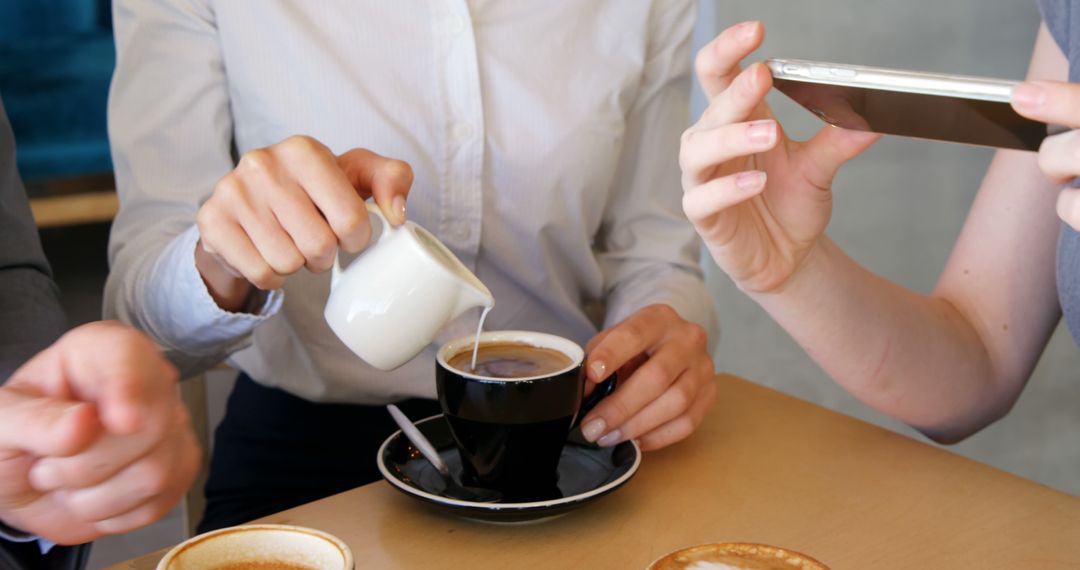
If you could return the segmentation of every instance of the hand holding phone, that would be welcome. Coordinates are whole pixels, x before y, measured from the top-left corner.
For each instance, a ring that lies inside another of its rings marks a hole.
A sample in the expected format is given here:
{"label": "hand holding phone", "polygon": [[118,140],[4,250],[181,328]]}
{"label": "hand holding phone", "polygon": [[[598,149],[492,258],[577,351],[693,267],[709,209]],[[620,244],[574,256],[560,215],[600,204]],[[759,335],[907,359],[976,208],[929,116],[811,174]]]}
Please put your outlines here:
{"label": "hand holding phone", "polygon": [[765,31],[759,22],[748,22],[727,29],[699,52],[695,68],[711,105],[683,137],[680,155],[684,191],[683,208],[715,260],[742,290],[751,293],[766,293],[782,287],[802,268],[810,252],[818,246],[832,213],[830,185],[841,164],[862,152],[880,137],[876,134],[825,127],[808,141],[789,140],[764,99],[773,86],[768,68],[758,62],[742,70],[740,61],[760,46]]}
{"label": "hand holding phone", "polygon": [[772,74],[775,87],[796,102],[830,124],[847,129],[1001,148],[1035,151],[1047,136],[1047,125],[1020,115],[1010,105],[1012,90],[1018,83],[1001,80],[787,59],[770,59],[766,63]]}

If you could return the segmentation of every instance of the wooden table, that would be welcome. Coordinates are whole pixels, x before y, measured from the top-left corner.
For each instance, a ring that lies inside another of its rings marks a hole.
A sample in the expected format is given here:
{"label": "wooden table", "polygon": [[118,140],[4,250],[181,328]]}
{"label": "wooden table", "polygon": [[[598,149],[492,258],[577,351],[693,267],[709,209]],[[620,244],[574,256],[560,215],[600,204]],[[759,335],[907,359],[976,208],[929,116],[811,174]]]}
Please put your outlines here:
{"label": "wooden table", "polygon": [[115,216],[119,207],[118,199],[115,191],[99,191],[42,198],[35,198],[30,201],[31,210],[38,228],[48,228],[90,223],[98,223],[111,221]]}
{"label": "wooden table", "polygon": [[100,172],[38,180],[27,180],[26,189],[30,197],[30,204],[33,216],[38,227],[42,229],[92,223],[110,222],[115,216],[119,207],[118,198],[115,191],[116,183],[112,172]]}
{"label": "wooden table", "polygon": [[[321,528],[344,539],[355,553],[358,569],[432,568],[641,569],[666,552],[695,544],[724,541],[764,542],[801,551],[821,560],[835,569],[1080,569],[1080,499],[729,375],[719,375],[719,403],[694,436],[671,448],[647,454],[638,474],[626,486],[590,506],[557,519],[518,526],[501,526],[464,520],[433,512],[381,481],[261,520]],[[150,570],[163,553],[158,552],[113,567],[119,570]]]}

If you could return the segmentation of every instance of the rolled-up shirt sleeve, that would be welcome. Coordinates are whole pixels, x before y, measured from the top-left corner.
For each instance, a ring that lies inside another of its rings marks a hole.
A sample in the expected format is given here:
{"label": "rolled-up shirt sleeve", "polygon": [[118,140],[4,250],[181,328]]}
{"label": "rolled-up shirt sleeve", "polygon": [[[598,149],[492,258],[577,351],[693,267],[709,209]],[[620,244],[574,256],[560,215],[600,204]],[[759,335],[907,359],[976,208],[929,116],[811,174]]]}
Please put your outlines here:
{"label": "rolled-up shirt sleeve", "polygon": [[117,0],[114,4],[114,25],[118,59],[109,96],[109,132],[121,207],[113,226],[109,244],[110,274],[106,283],[104,315],[121,319],[149,333],[185,375],[200,372],[247,344],[253,328],[279,308],[281,292],[271,293],[254,315],[223,312],[212,300],[194,265],[194,251],[198,236],[195,220],[198,207],[209,195],[216,181],[233,168],[233,127],[224,68],[212,8],[201,0]]}
{"label": "rolled-up shirt sleeve", "polygon": [[678,156],[680,135],[688,124],[691,36],[694,19],[694,3],[686,2],[673,6],[659,2],[654,8],[647,61],[638,94],[628,116],[626,136],[615,179],[615,185],[598,241],[599,259],[605,276],[607,307],[605,326],[613,325],[647,305],[661,303],[671,305],[683,318],[705,327],[712,345],[718,340],[719,328],[712,300],[705,286],[700,263],[700,242],[682,211]]}

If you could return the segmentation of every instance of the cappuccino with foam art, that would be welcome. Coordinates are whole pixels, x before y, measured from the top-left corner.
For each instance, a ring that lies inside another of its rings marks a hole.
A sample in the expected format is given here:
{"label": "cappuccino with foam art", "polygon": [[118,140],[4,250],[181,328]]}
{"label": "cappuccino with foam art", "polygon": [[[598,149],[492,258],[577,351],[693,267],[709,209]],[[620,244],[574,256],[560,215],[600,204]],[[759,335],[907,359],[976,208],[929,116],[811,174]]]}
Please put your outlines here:
{"label": "cappuccino with foam art", "polygon": [[786,549],[763,544],[741,543],[718,543],[695,546],[670,553],[651,563],[647,570],[830,570],[824,564],[806,555]]}

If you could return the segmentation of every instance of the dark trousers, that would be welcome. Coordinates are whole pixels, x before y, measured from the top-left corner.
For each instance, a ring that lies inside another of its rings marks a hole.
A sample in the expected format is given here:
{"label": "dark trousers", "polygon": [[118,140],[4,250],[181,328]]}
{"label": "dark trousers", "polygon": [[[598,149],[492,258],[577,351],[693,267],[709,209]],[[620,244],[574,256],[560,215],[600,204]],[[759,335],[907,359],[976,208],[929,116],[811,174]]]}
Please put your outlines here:
{"label": "dark trousers", "polygon": [[[376,462],[376,453],[383,441],[398,428],[383,406],[313,403],[280,390],[259,385],[241,373],[229,398],[224,419],[216,431],[206,491],[207,507],[198,529],[202,532],[246,522],[381,479]],[[397,404],[413,421],[440,413],[438,402],[432,400],[413,399]]]}
{"label": "dark trousers", "polygon": [[41,554],[39,542],[15,543],[0,539],[0,569],[5,570],[81,570],[86,567],[89,556],[91,544],[77,546],[55,546],[46,554]]}

